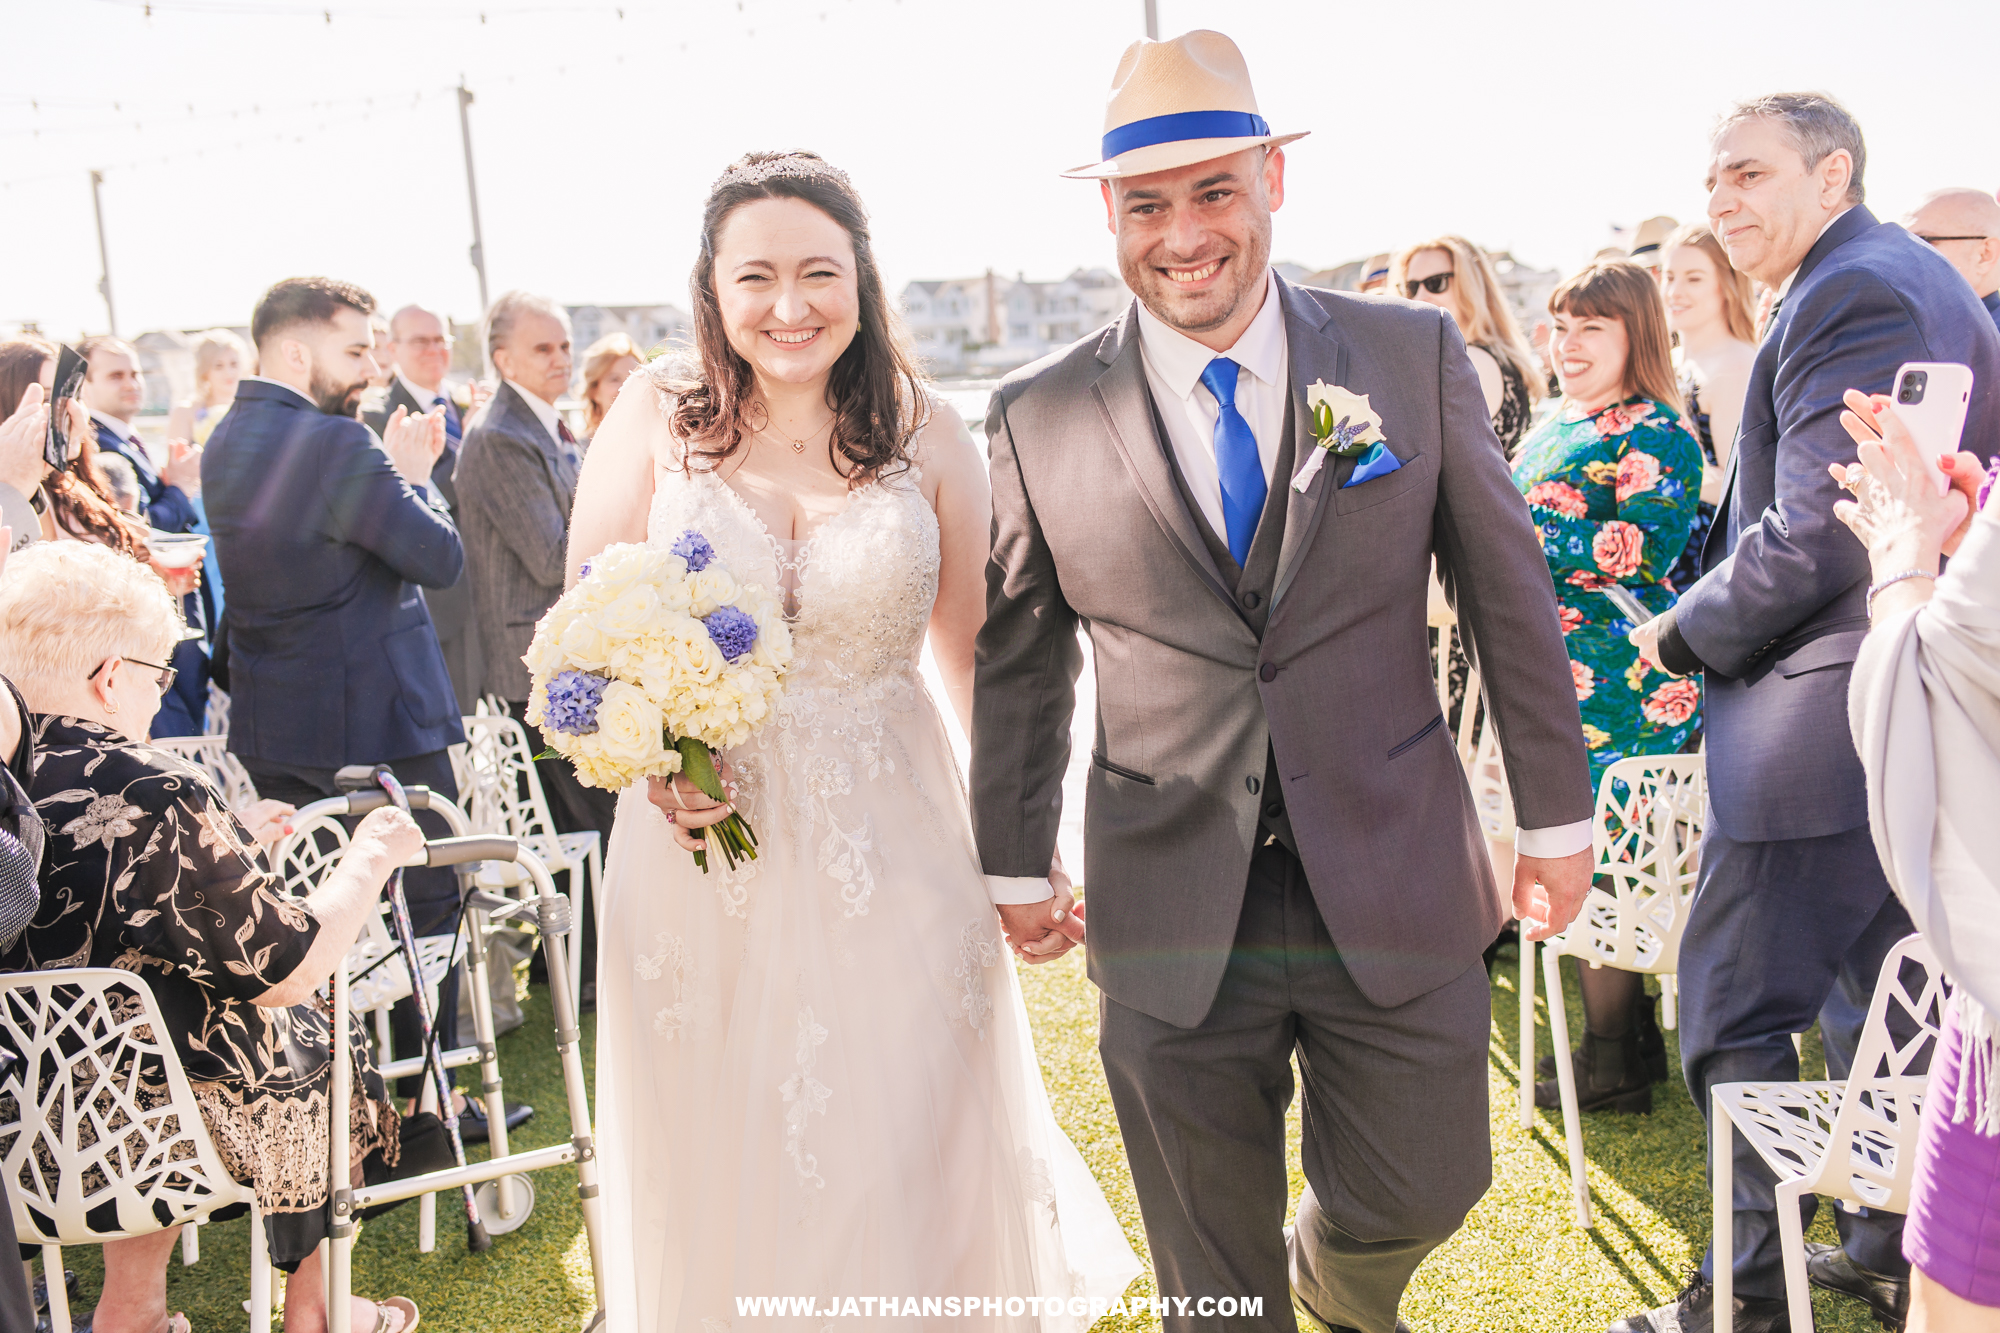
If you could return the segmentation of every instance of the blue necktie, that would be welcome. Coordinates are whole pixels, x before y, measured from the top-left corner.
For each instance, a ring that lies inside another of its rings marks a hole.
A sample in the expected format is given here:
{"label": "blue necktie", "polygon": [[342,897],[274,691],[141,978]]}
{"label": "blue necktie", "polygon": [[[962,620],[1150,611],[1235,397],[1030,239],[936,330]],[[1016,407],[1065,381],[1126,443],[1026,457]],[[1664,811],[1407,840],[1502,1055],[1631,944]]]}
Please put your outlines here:
{"label": "blue necktie", "polygon": [[447,440],[454,444],[460,443],[462,436],[462,424],[455,406],[449,398],[442,397],[438,400],[444,405]]}
{"label": "blue necktie", "polygon": [[1212,441],[1220,482],[1228,548],[1239,567],[1245,566],[1269,488],[1254,435],[1235,403],[1239,367],[1227,357],[1216,357],[1201,374],[1201,382],[1217,400],[1219,410]]}

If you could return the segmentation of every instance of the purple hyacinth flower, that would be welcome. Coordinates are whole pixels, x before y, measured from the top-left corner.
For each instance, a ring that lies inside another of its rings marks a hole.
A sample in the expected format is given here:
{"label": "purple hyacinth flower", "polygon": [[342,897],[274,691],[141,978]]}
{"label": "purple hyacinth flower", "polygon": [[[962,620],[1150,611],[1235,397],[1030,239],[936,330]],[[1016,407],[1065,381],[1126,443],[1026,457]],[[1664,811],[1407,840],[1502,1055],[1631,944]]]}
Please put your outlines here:
{"label": "purple hyacinth flower", "polygon": [[714,549],[707,539],[697,531],[691,529],[684,531],[670,547],[670,552],[683,558],[691,571],[699,572],[705,569],[715,558]]}
{"label": "purple hyacinth flower", "polygon": [[734,664],[751,651],[757,639],[758,629],[754,618],[734,606],[721,606],[703,620],[712,640],[730,663]]}
{"label": "purple hyacinth flower", "polygon": [[592,734],[598,730],[597,715],[603,693],[609,682],[606,678],[574,670],[566,670],[551,678],[545,692],[543,725],[545,729],[572,736]]}

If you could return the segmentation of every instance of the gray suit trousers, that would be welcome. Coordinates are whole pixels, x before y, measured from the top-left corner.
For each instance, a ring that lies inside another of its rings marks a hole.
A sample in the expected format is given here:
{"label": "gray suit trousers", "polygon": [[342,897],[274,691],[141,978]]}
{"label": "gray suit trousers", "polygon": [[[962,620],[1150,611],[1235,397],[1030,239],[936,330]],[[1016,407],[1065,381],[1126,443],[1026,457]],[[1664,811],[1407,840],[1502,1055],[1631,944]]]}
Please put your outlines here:
{"label": "gray suit trousers", "polygon": [[[1403,1289],[1420,1260],[1455,1231],[1491,1181],[1486,1073],[1491,1003],[1484,969],[1474,965],[1446,984],[1391,1009],[1375,1006],[1359,992],[1325,927],[1298,859],[1281,846],[1264,846],[1253,857],[1242,913],[1215,1003],[1199,1026],[1183,1029],[1102,997],[1100,1051],[1133,1173],[1161,1295],[1181,1297],[1263,1296],[1262,1321],[1169,1315],[1162,1322],[1173,1333],[1205,1327],[1296,1329],[1288,1288],[1294,1285],[1313,1312],[1332,1324],[1391,1333]],[[1293,1053],[1304,1081],[1303,1156],[1308,1188],[1300,1200],[1291,1255],[1281,1233],[1288,1197],[1283,1122],[1294,1092]]]}

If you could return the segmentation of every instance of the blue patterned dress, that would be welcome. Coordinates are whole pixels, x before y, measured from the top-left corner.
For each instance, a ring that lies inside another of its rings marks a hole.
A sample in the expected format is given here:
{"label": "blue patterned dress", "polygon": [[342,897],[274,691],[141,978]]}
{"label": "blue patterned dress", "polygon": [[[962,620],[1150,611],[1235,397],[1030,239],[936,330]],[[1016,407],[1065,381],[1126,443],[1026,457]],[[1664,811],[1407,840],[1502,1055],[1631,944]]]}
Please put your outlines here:
{"label": "blue patterned dress", "polygon": [[1512,476],[1528,500],[1554,580],[1595,785],[1610,762],[1629,756],[1677,753],[1699,725],[1700,687],[1697,679],[1673,677],[1646,667],[1626,638],[1633,624],[1599,589],[1617,581],[1657,615],[1673,605],[1677,595],[1663,581],[1681,554],[1696,514],[1703,466],[1699,442],[1677,413],[1661,402],[1635,397],[1587,415],[1569,406],[1523,442]]}

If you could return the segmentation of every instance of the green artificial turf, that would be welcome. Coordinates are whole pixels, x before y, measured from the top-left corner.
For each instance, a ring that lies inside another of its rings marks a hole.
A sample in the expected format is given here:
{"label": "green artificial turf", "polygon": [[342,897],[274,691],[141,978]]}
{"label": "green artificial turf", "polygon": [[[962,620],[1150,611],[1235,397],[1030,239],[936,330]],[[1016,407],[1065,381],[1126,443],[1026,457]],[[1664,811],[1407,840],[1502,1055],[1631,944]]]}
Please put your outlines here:
{"label": "green artificial turf", "polygon": [[[1586,1116],[1585,1133],[1598,1229],[1581,1232],[1574,1223],[1559,1116],[1542,1112],[1532,1133],[1521,1130],[1516,1109],[1517,964],[1504,952],[1492,988],[1495,1023],[1489,1061],[1495,1182],[1460,1232],[1419,1267],[1400,1312],[1418,1333],[1554,1330],[1599,1333],[1616,1317],[1671,1299],[1706,1240],[1709,1220],[1701,1122],[1678,1078],[1657,1089],[1651,1116]],[[363,1296],[408,1295],[422,1306],[426,1330],[574,1333],[594,1306],[587,1253],[570,1170],[559,1168],[537,1174],[537,1204],[529,1222],[481,1256],[468,1256],[457,1199],[440,1199],[437,1250],[418,1254],[416,1204],[365,1225],[356,1251],[354,1289]],[[1047,1085],[1058,1117],[1096,1175],[1143,1260],[1146,1240],[1095,1048],[1096,1004],[1080,954],[1021,972]],[[569,1133],[547,995],[538,986],[526,1006],[527,1023],[499,1042],[508,1098],[534,1104],[537,1117],[513,1138],[515,1148],[545,1146]],[[197,1333],[245,1328],[247,1222],[203,1227],[202,1260],[190,1269],[172,1260],[167,1277],[170,1309],[186,1310]],[[1863,1333],[1876,1328],[1860,1304],[1815,1292],[1817,1328]],[[96,1251],[81,1247],[64,1252],[85,1288],[77,1309],[89,1309],[101,1275]],[[1291,1185],[1295,1198],[1301,1187],[1296,1102],[1289,1120]],[[1098,1331],[1157,1328],[1150,1318],[1110,1318],[1099,1322]],[[1583,1030],[1573,984],[1568,988],[1571,1032]],[[1833,1240],[1829,1211],[1824,1209],[1811,1235]],[[1149,1271],[1134,1282],[1129,1295],[1155,1294]],[[1823,1070],[1815,1041],[1808,1037],[1806,1069]],[[586,1067],[594,1049],[594,1024],[585,1023]],[[1537,1050],[1550,1049],[1544,1016]]]}

